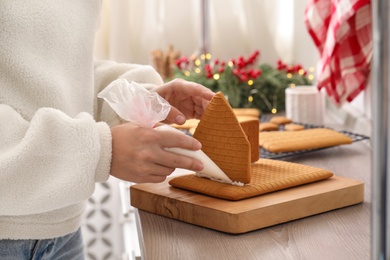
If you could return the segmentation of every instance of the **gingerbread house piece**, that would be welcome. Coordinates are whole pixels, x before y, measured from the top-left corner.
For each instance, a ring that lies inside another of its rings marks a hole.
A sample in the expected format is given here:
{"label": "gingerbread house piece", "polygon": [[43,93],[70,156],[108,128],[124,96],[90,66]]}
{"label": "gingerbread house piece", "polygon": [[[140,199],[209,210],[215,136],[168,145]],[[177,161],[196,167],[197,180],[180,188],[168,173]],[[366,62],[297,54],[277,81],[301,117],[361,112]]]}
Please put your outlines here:
{"label": "gingerbread house piece", "polygon": [[230,179],[237,182],[248,183],[250,182],[251,172],[251,145],[240,123],[225,97],[220,91],[213,98],[207,108],[204,112],[196,129],[193,136],[202,143],[202,149],[221,169]]}

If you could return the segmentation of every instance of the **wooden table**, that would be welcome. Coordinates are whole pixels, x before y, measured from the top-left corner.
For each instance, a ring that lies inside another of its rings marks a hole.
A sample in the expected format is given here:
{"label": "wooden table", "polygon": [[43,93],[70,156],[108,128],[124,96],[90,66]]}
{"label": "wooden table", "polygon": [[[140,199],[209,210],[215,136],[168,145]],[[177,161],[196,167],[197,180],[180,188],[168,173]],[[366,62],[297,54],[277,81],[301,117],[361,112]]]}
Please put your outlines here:
{"label": "wooden table", "polygon": [[174,260],[201,259],[225,260],[247,259],[312,259],[319,260],[324,259],[341,260],[370,259],[371,253],[370,249],[371,181],[371,149],[369,140],[363,140],[352,144],[322,150],[288,158],[284,160],[328,169],[337,175],[360,180],[365,183],[365,199],[363,203],[274,226],[238,235],[231,235],[160,216],[140,210],[136,212],[138,220],[138,230],[142,257],[146,260],[165,259]]}

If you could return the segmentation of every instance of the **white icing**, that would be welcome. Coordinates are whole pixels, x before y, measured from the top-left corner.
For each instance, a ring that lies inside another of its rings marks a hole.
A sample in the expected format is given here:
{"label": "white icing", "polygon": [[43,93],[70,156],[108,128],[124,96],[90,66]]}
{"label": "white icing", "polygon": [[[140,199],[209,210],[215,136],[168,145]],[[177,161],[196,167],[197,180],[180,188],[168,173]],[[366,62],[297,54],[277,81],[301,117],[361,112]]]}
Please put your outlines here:
{"label": "white icing", "polygon": [[210,175],[205,175],[200,172],[198,172],[195,174],[199,177],[207,178],[211,180],[223,183],[225,183],[237,186],[244,186],[244,183],[235,181],[231,181],[229,178],[230,181],[228,181],[221,179],[214,178],[209,176]]}

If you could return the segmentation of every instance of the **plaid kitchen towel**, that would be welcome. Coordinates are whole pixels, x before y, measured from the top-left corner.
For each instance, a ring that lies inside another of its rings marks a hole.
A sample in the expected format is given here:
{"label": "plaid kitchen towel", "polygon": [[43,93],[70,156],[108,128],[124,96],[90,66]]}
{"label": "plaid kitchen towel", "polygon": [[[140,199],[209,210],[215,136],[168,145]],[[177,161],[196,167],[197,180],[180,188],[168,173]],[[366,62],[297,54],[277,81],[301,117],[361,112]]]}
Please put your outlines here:
{"label": "plaid kitchen towel", "polygon": [[337,106],[341,106],[343,103],[352,101],[365,87],[370,73],[370,64],[372,56],[372,28],[371,7],[370,0],[310,0],[305,11],[305,24],[310,35],[320,53],[320,58],[317,69],[317,84],[319,89],[325,88],[328,96]]}

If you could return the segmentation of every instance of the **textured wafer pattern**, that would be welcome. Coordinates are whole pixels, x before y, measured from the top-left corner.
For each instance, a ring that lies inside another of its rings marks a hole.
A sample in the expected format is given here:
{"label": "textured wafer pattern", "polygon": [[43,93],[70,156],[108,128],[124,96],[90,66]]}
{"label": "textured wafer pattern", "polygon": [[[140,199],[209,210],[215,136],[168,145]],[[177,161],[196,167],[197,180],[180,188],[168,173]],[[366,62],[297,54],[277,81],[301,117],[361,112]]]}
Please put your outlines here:
{"label": "textured wafer pattern", "polygon": [[179,188],[197,192],[203,194],[228,200],[240,200],[284,189],[318,181],[331,177],[334,174],[326,170],[310,166],[294,163],[269,159],[261,159],[251,165],[251,179],[250,183],[243,186],[236,186],[217,182],[204,178],[197,177],[195,174],[191,174],[178,177],[172,179],[168,182],[173,186]]}
{"label": "textured wafer pattern", "polygon": [[299,131],[288,131],[266,132],[259,132],[259,145],[265,149],[269,151],[274,153],[283,152],[290,152],[294,151],[316,149],[334,146],[339,145],[352,143],[352,139],[349,137],[341,133],[331,129],[323,128],[315,128],[311,129],[307,129]]}
{"label": "textured wafer pattern", "polygon": [[251,154],[251,146],[245,133],[232,109],[222,93],[218,92],[212,99],[203,114],[193,136],[202,143],[202,149],[221,169],[231,180],[244,183],[249,183],[251,175],[250,172]]}

